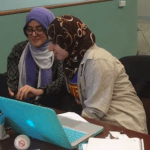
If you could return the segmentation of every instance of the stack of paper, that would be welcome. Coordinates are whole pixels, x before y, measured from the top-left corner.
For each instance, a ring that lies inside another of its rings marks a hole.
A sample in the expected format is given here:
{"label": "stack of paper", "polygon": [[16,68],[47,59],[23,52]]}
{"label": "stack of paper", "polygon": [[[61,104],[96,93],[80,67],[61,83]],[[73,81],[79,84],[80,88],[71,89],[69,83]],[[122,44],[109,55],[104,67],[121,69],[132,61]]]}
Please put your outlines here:
{"label": "stack of paper", "polygon": [[[129,137],[125,134],[120,134],[120,132],[116,132],[110,131],[110,135],[109,133],[108,137],[104,138],[89,138],[88,142],[87,143],[83,143],[79,145],[78,150],[144,150],[144,143],[143,139],[135,138],[127,138]],[[110,138],[114,137],[113,138],[113,139]]]}
{"label": "stack of paper", "polygon": [[123,139],[106,139],[94,138],[90,138],[88,142],[88,144],[86,148],[86,150],[104,150],[102,149],[107,150],[142,150],[142,146],[141,141],[139,138],[135,138]]}

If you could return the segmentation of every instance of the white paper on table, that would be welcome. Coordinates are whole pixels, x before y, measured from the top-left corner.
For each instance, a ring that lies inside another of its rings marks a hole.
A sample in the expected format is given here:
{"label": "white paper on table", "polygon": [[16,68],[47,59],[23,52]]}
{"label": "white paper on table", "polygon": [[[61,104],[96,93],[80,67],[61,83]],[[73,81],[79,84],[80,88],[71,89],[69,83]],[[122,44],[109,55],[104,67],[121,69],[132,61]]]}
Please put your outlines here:
{"label": "white paper on table", "polygon": [[[111,139],[113,137],[117,139],[129,139],[129,138],[126,134],[121,134],[120,132],[116,131],[108,131],[111,133],[107,135],[109,136],[105,137],[105,139]],[[141,141],[141,150],[144,150],[144,140],[143,139],[139,140]],[[136,139],[136,137],[134,138],[130,138],[131,139]]]}
{"label": "white paper on table", "polygon": [[82,144],[82,146],[83,150],[86,150],[87,149],[87,145],[89,144]]}
{"label": "white paper on table", "polygon": [[144,150],[144,141],[145,140],[141,139],[141,150]]}
{"label": "white paper on table", "polygon": [[114,150],[143,150],[141,144],[141,140],[139,138],[135,138],[121,139],[110,139],[94,138],[89,138],[89,139],[88,143],[87,148],[86,150],[111,150],[109,149]]}
{"label": "white paper on table", "polygon": [[69,117],[67,118],[73,119],[78,121],[89,122],[87,121],[79,115],[77,113],[71,112],[65,112],[67,113],[57,114],[60,116]]}
{"label": "white paper on table", "polygon": [[129,137],[125,134],[121,134],[120,132],[114,131],[109,131],[112,136],[117,139],[128,139]]}

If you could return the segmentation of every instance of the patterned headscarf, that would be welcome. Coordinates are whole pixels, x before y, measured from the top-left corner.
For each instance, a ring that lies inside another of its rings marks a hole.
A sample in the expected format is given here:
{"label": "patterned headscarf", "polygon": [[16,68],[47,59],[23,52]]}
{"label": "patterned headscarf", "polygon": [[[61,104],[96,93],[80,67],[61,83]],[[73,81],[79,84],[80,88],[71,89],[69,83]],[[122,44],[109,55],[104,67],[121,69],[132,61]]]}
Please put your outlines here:
{"label": "patterned headscarf", "polygon": [[77,18],[73,16],[67,15],[63,15],[65,16],[56,17],[58,18],[54,19],[50,26],[48,30],[48,36],[53,40],[51,41],[57,44],[62,48],[66,50],[69,54],[68,58],[64,61],[64,70],[67,77],[68,78],[70,79],[74,77],[74,76],[77,72],[80,64],[83,58],[85,53],[95,42],[95,36],[83,22]]}

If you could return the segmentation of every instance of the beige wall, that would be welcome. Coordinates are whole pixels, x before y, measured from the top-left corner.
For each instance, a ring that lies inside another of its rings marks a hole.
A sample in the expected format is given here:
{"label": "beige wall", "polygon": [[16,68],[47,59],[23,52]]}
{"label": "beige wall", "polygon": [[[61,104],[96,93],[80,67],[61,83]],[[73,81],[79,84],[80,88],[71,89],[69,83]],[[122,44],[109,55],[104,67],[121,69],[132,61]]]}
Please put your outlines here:
{"label": "beige wall", "polygon": [[[150,0],[138,0],[138,16],[150,16]],[[136,1],[137,0],[135,0],[135,1]]]}

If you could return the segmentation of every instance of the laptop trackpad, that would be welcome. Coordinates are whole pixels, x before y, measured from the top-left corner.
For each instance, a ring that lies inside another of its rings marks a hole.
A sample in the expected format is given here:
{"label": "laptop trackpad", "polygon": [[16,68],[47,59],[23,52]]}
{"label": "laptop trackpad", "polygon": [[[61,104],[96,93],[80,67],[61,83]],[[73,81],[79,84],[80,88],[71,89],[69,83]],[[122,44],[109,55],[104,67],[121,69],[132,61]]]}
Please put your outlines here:
{"label": "laptop trackpad", "polygon": [[83,123],[83,122],[71,119],[66,117],[60,116],[58,114],[58,118],[60,122],[62,125],[62,126],[66,126],[72,128],[73,128],[77,126],[82,123]]}

